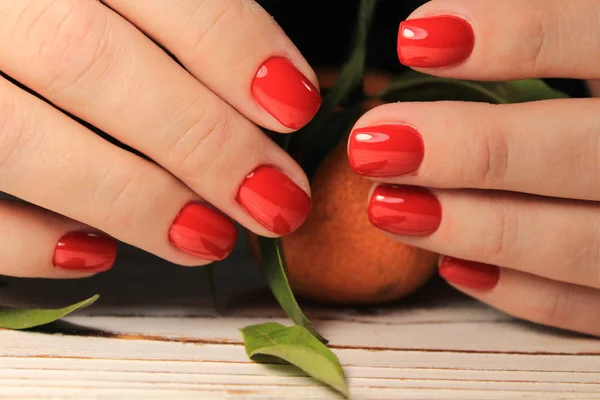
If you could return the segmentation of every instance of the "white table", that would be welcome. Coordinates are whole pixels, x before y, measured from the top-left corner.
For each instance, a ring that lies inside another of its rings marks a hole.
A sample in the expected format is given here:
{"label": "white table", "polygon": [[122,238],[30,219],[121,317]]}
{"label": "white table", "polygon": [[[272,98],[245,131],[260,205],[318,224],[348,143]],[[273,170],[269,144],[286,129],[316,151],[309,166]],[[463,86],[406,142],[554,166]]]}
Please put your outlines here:
{"label": "white table", "polygon": [[[243,245],[229,261],[217,266],[216,275],[220,314],[215,311],[208,291],[205,269],[178,268],[126,248],[115,270],[95,278],[81,281],[42,281],[8,280],[7,287],[0,289],[0,300],[23,306],[26,301],[55,301],[58,306],[99,293],[103,297],[96,305],[67,319],[71,325],[58,326],[64,333],[0,331],[0,398],[153,399],[292,398],[337,399],[335,394],[289,366],[266,366],[251,363],[245,355],[238,329],[246,325],[272,320],[289,323],[270,298],[258,270],[249,262]],[[435,281],[416,296],[395,306],[375,309],[336,309],[308,306],[304,309],[320,331],[331,340],[331,346],[343,364],[355,399],[600,399],[600,340],[549,329],[518,321],[469,299]]]}

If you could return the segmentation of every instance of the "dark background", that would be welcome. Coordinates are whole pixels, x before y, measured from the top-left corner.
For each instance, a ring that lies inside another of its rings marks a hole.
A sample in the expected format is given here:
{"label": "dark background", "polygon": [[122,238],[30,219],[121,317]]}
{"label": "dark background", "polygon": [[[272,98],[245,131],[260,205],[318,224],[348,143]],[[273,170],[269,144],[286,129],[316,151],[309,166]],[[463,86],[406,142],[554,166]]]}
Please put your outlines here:
{"label": "dark background", "polygon": [[[272,15],[313,66],[340,66],[347,56],[353,36],[355,22],[359,4],[359,0],[302,0],[298,1],[286,0],[259,0],[260,4]],[[379,0],[369,38],[367,61],[368,66],[384,69],[393,72],[398,72],[404,69],[398,62],[396,51],[396,42],[398,26],[413,10],[427,1],[421,0]],[[575,80],[553,79],[546,81],[556,88],[576,97],[582,97],[587,95],[583,82]]]}

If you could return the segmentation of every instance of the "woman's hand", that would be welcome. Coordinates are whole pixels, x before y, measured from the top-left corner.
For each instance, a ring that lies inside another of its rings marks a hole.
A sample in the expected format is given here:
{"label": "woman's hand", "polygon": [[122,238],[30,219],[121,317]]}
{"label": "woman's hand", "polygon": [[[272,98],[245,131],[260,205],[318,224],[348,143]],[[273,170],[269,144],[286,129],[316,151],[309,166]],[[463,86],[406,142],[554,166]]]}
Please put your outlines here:
{"label": "woman's hand", "polygon": [[[600,336],[600,168],[600,99],[565,99],[515,105],[495,105],[455,102],[389,104],[374,109],[359,120],[350,138],[348,151],[351,164],[356,171],[377,181],[369,202],[369,217],[373,224],[404,242],[447,255],[440,260],[440,274],[450,283],[469,295],[516,316],[540,323]],[[400,25],[398,51],[402,63],[429,74],[470,80],[508,80],[537,77],[600,79],[600,3],[596,0],[434,0],[420,8]]]}
{"label": "woman's hand", "polygon": [[[289,156],[264,135],[257,125],[286,134],[307,124],[321,103],[313,71],[270,16],[252,0],[177,0],[170,1],[22,0],[0,4],[0,70],[47,102],[0,76],[0,190],[35,205],[9,201],[0,201],[0,274],[25,277],[79,278],[110,268],[116,256],[115,241],[101,232],[181,265],[199,265],[227,257],[236,240],[236,229],[228,216],[260,235],[271,236],[287,235],[302,223],[310,210],[309,185],[301,169]],[[148,157],[152,162],[109,143],[91,131],[89,125],[94,126]]]}

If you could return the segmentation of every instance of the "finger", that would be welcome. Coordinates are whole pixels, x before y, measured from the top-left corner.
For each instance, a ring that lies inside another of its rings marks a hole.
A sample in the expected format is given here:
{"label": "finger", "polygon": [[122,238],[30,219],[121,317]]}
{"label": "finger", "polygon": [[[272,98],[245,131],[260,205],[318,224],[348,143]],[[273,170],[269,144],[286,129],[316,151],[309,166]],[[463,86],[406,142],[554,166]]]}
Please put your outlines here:
{"label": "finger", "polygon": [[158,166],[110,144],[41,100],[0,78],[0,186],[0,190],[11,195],[94,227],[116,238],[178,264],[187,265],[200,265],[225,257],[231,250],[235,241],[235,227],[226,217],[199,203],[199,199],[183,184]]}
{"label": "finger", "polygon": [[590,90],[592,96],[596,97],[600,97],[600,80],[590,80],[592,81],[588,81],[588,86]]}
{"label": "finger", "polygon": [[398,40],[398,54],[401,62],[408,66],[426,69],[428,73],[444,76],[480,80],[505,80],[536,77],[600,78],[600,72],[597,67],[600,62],[600,17],[597,0],[564,1],[560,0],[507,0],[503,1],[489,0],[432,0],[418,9],[400,25]]}
{"label": "finger", "polygon": [[348,152],[351,166],[359,173],[386,182],[441,188],[472,188],[506,190],[556,197],[574,198],[588,200],[600,200],[600,170],[594,167],[600,162],[599,152],[600,122],[596,116],[600,102],[595,99],[568,99],[510,105],[495,105],[455,102],[417,103],[397,103],[380,106],[365,114],[357,123],[349,139]]}
{"label": "finger", "polygon": [[514,316],[545,325],[566,329],[596,336],[600,335],[600,318],[597,311],[600,306],[600,292],[596,289],[555,281],[508,269],[447,257],[443,257],[440,263],[440,275],[458,289],[479,300]]}
{"label": "finger", "polygon": [[28,0],[10,3],[6,12],[0,13],[0,67],[10,75],[62,108],[110,134],[120,141],[148,156],[172,173],[203,198],[254,232],[266,236],[279,236],[295,230],[306,218],[310,209],[308,181],[300,167],[258,128],[190,75],[136,28],[98,2],[91,0]]}
{"label": "finger", "polygon": [[103,0],[106,4],[133,23],[175,55],[190,72],[214,92],[251,120],[271,130],[288,132],[302,127],[314,116],[321,102],[315,74],[297,49],[271,17],[253,0],[213,0],[205,1],[189,0],[141,2],[137,1]]}
{"label": "finger", "polygon": [[543,198],[525,195],[489,191],[429,190],[417,187],[381,185],[376,187],[370,197],[368,209],[369,219],[373,225],[397,237],[398,241],[453,257],[506,267],[555,280],[596,288],[600,288],[600,241],[598,235],[600,225],[599,210],[595,203]]}
{"label": "finger", "polygon": [[88,277],[109,270],[113,265],[117,255],[117,245],[115,240],[92,228],[36,207],[15,201],[0,200],[0,259],[0,275],[33,278],[52,278],[59,279]]}

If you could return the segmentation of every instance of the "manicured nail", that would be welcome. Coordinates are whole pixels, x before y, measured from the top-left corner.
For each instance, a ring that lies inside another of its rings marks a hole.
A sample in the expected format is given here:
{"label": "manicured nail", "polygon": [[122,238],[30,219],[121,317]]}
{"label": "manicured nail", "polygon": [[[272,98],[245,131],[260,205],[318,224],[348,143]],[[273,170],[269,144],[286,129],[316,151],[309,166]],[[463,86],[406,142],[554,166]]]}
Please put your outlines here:
{"label": "manicured nail", "polygon": [[267,229],[278,235],[285,235],[294,231],[305,221],[309,214],[312,206],[311,200],[308,195],[280,170],[270,166],[260,166],[247,176],[241,185],[236,199],[248,213]]}
{"label": "manicured nail", "polygon": [[470,289],[481,291],[488,291],[494,288],[497,284],[499,280],[500,270],[497,266],[470,261],[448,257],[443,257],[440,263],[439,272],[440,276],[450,283],[455,285],[464,287]]}
{"label": "manicured nail", "polygon": [[419,168],[424,156],[424,149],[421,135],[414,129],[405,125],[386,124],[355,129],[350,136],[348,152],[350,165],[358,174],[375,177],[398,176],[413,172]]}
{"label": "manicured nail", "polygon": [[441,16],[436,17],[406,20],[402,22],[399,29],[397,47],[399,59],[402,64],[412,67],[440,67],[447,66],[461,62],[468,58],[474,48],[474,34],[471,25],[466,21],[460,18],[452,16]]}
{"label": "manicured nail", "polygon": [[237,230],[233,222],[219,212],[200,203],[190,203],[183,207],[171,225],[169,232],[169,239],[172,244],[184,252],[205,260],[215,261],[222,260],[230,254],[234,247],[237,237]]}
{"label": "manicured nail", "polygon": [[368,208],[369,221],[375,226],[383,230],[397,235],[422,236],[435,232],[441,223],[441,205],[435,196],[427,190],[419,187],[410,186],[380,185],[372,192]]}
{"label": "manicured nail", "polygon": [[292,129],[298,129],[304,126],[313,118],[321,104],[321,97],[319,92],[313,84],[287,60],[283,58],[276,57],[268,60],[260,67],[251,84],[251,93],[257,103],[283,125]]}
{"label": "manicured nail", "polygon": [[60,238],[55,248],[53,259],[54,266],[59,268],[83,272],[102,272],[110,269],[115,261],[117,253],[117,242],[112,238],[100,233],[70,232]]}

